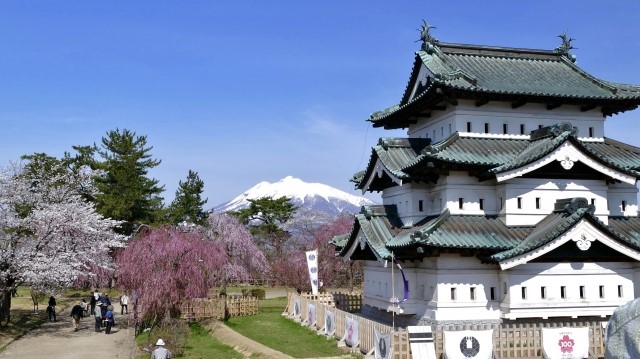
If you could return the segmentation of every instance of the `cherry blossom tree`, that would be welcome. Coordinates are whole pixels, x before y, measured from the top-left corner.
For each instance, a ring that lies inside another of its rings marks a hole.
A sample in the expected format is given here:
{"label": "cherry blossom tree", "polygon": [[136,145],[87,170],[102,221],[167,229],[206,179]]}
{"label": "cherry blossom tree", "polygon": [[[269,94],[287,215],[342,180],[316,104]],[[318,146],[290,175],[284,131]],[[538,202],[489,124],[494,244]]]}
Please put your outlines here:
{"label": "cherry blossom tree", "polygon": [[162,318],[168,313],[172,317],[178,314],[179,305],[186,299],[206,297],[209,290],[220,280],[222,267],[227,263],[224,246],[220,242],[205,240],[199,231],[192,231],[177,227],[161,227],[144,231],[132,239],[127,247],[116,258],[119,289],[131,294],[132,301],[138,300],[141,317],[155,322],[155,319]]}
{"label": "cherry blossom tree", "polygon": [[219,242],[223,245],[228,260],[222,269],[222,291],[226,290],[225,286],[227,281],[245,281],[262,277],[268,272],[269,266],[264,254],[253,241],[253,237],[249,231],[236,217],[222,213],[213,213],[208,220],[208,226],[203,229],[208,239]]}
{"label": "cherry blossom tree", "polygon": [[120,222],[104,218],[96,212],[93,204],[88,202],[84,196],[97,193],[92,185],[95,172],[86,167],[71,171],[48,161],[33,160],[26,165],[17,163],[0,170],[0,319],[8,323],[11,304],[11,291],[16,285],[25,284],[35,289],[44,290],[69,286],[79,276],[88,272],[91,266],[109,268],[112,264],[109,260],[97,262],[96,258],[105,258],[104,254],[114,248],[123,246],[126,238],[115,233],[114,229]]}

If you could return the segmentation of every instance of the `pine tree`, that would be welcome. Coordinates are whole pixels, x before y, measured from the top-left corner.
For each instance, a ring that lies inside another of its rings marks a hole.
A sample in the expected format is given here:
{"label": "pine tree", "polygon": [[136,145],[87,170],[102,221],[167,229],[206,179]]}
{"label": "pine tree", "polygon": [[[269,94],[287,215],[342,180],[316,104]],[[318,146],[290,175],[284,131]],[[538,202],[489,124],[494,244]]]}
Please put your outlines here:
{"label": "pine tree", "polygon": [[202,207],[207,203],[207,199],[202,199],[202,195],[204,187],[204,183],[199,177],[197,172],[189,170],[187,178],[185,182],[179,180],[179,187],[175,194],[175,198],[169,208],[169,217],[171,222],[176,225],[181,222],[186,220],[199,225],[205,224],[207,219],[207,214]]}
{"label": "pine tree", "polygon": [[107,132],[107,136],[102,138],[100,147],[94,144],[93,149],[104,161],[96,163],[97,168],[104,171],[103,175],[96,179],[96,186],[100,192],[96,198],[97,211],[106,217],[124,221],[119,231],[124,234],[131,234],[136,226],[144,224],[152,224],[157,222],[162,208],[162,198],[160,194],[164,191],[164,186],[158,186],[158,180],[147,177],[148,170],[158,166],[161,161],[152,158],[150,152],[154,147],[147,147],[147,136],[137,136],[135,132],[117,129]]}

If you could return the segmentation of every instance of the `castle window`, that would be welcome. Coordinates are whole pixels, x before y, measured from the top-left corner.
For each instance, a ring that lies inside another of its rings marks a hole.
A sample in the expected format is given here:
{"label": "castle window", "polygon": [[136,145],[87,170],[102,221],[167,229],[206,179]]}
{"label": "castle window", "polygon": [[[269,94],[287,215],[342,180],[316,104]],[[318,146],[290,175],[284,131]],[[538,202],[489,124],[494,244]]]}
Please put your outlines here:
{"label": "castle window", "polygon": [[453,134],[452,133],[452,125],[450,124],[448,125],[449,131],[449,135]]}
{"label": "castle window", "polygon": [[433,135],[433,139],[435,140],[436,136],[436,130],[434,130],[432,131]]}
{"label": "castle window", "polygon": [[580,286],[579,289],[580,299],[585,299],[586,294],[585,287],[586,286]]}
{"label": "castle window", "polygon": [[463,198],[459,198],[458,202],[459,208],[459,209],[463,209],[464,204],[464,200]]}
{"label": "castle window", "polygon": [[471,132],[472,128],[472,126],[471,122],[467,122],[467,132]]}
{"label": "castle window", "polygon": [[566,299],[566,288],[565,286],[561,286],[560,289],[560,296],[562,299]]}
{"label": "castle window", "polygon": [[595,206],[596,199],[595,198],[591,198],[591,205]]}
{"label": "castle window", "polygon": [[525,134],[525,126],[526,125],[522,124],[520,126],[520,134],[523,135]]}
{"label": "castle window", "polygon": [[521,295],[522,299],[527,299],[527,287],[522,287],[521,290]]}
{"label": "castle window", "polygon": [[522,197],[517,197],[517,207],[518,209],[522,209]]}
{"label": "castle window", "polygon": [[589,127],[589,137],[594,137],[594,127]]}
{"label": "castle window", "polygon": [[537,197],[536,200],[536,209],[540,209],[540,206],[541,198]]}
{"label": "castle window", "polygon": [[625,212],[626,211],[627,201],[625,201],[623,200],[621,204],[622,210],[622,212]]}
{"label": "castle window", "polygon": [[506,124],[503,124],[503,134],[508,134],[508,124],[504,123]]}
{"label": "castle window", "polygon": [[476,300],[476,287],[471,287],[470,290],[470,299],[472,300]]}
{"label": "castle window", "polygon": [[621,298],[623,297],[623,287],[622,285],[618,285],[618,297]]}
{"label": "castle window", "polygon": [[454,301],[456,300],[456,288],[451,288],[451,300]]}
{"label": "castle window", "polygon": [[489,123],[484,123],[484,133],[489,133]]}
{"label": "castle window", "polygon": [[423,212],[423,200],[419,200],[418,203],[418,208],[419,212]]}
{"label": "castle window", "polygon": [[496,300],[496,288],[494,287],[490,287],[490,299],[492,300]]}
{"label": "castle window", "polygon": [[541,288],[541,299],[546,299],[547,297],[547,291],[545,286],[544,286],[542,287]]}
{"label": "castle window", "polygon": [[501,198],[499,198],[499,201],[498,210],[502,210],[503,208],[503,199]]}
{"label": "castle window", "polygon": [[443,127],[441,127],[441,137],[445,136],[444,135]]}
{"label": "castle window", "polygon": [[480,198],[479,201],[479,208],[480,210],[484,210],[484,199]]}
{"label": "castle window", "polygon": [[507,293],[507,286],[506,282],[503,282],[503,290],[505,296]]}
{"label": "castle window", "polygon": [[599,296],[600,298],[604,298],[605,296],[604,285],[600,285],[599,288]]}

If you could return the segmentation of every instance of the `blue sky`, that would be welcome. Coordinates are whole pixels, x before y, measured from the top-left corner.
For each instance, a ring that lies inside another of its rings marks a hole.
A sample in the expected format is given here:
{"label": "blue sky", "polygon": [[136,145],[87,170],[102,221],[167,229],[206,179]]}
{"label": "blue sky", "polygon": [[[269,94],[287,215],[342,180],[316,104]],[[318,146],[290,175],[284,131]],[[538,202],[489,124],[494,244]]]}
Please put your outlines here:
{"label": "blue sky", "polygon": [[[164,198],[170,203],[179,181],[185,179],[189,169],[196,171],[204,181],[208,207],[223,203],[263,180],[274,182],[290,174],[307,182],[321,182],[357,195],[348,179],[367,164],[371,148],[379,138],[402,134],[372,128],[366,120],[371,113],[397,103],[408,81],[422,18],[438,28],[431,32],[441,41],[531,48],[552,49],[560,44],[559,34],[566,30],[573,39],[579,66],[598,77],[612,81],[640,84],[640,2],[564,1],[523,2],[519,1],[212,1],[0,1],[0,144],[0,164],[7,164],[25,154],[44,152],[58,157],[75,145],[98,143],[108,130],[125,128],[147,136],[154,157],[163,162],[149,174],[165,186]],[[606,136],[639,146],[640,111],[636,110],[607,120]]]}

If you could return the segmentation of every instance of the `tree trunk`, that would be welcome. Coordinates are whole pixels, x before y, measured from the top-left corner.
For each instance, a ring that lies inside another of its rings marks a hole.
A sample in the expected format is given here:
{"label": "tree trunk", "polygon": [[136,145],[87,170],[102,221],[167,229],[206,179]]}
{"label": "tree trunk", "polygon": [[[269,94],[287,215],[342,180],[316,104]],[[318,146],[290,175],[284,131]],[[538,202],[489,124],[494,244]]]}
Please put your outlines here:
{"label": "tree trunk", "polygon": [[12,289],[13,289],[16,281],[10,278],[5,281],[4,285],[4,289],[0,293],[0,323],[1,325],[3,320],[7,326],[10,319],[11,295]]}

